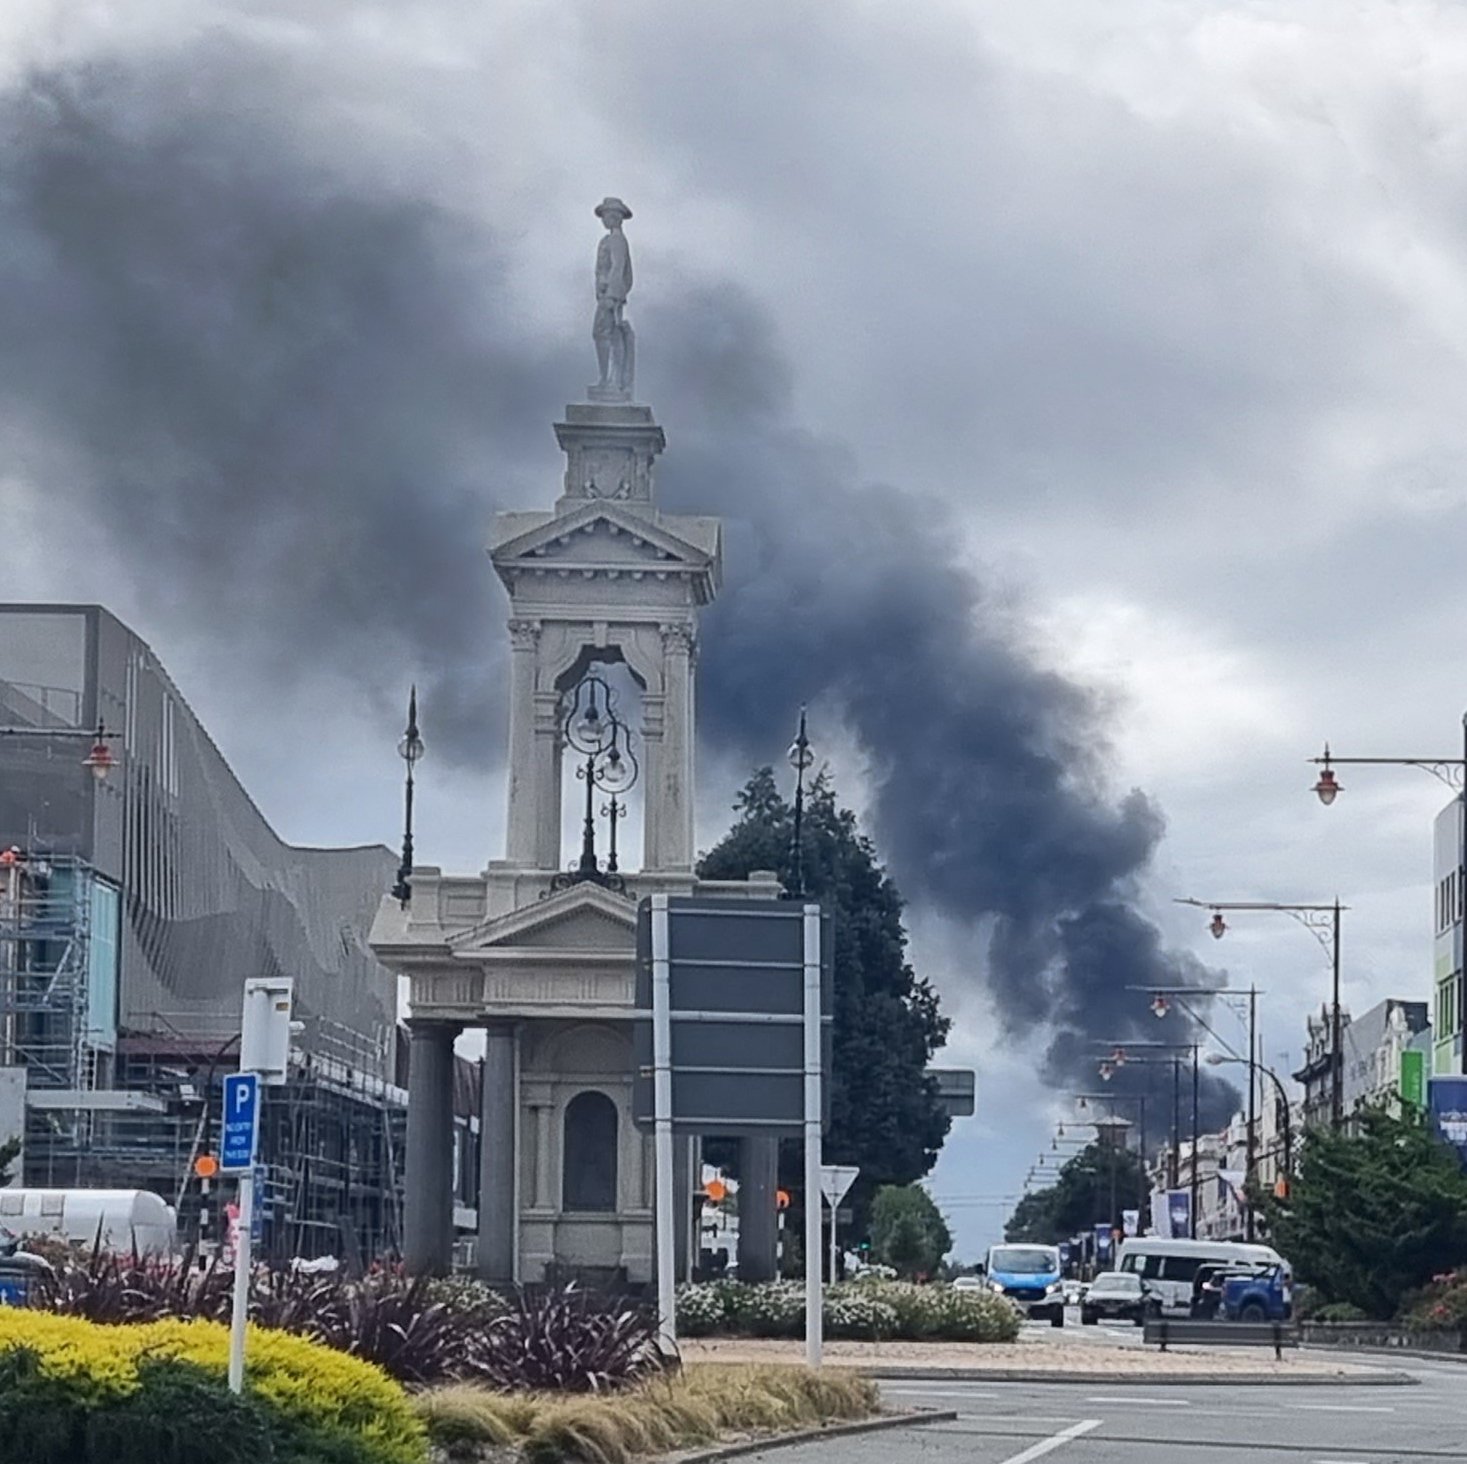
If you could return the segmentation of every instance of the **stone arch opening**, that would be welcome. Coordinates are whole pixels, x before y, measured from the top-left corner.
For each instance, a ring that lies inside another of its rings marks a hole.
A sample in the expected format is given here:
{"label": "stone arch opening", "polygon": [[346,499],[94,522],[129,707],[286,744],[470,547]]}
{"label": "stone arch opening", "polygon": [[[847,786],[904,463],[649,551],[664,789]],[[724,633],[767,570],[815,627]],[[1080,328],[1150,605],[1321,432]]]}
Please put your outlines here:
{"label": "stone arch opening", "polygon": [[619,1130],[619,1114],[615,1103],[605,1092],[587,1090],[575,1095],[566,1106],[563,1124],[562,1210],[567,1212],[596,1213],[616,1212],[617,1207]]}
{"label": "stone arch opening", "polygon": [[[609,767],[604,757],[588,758],[585,748],[561,731],[561,869],[581,865],[586,847],[586,830],[589,817],[597,869],[604,874],[620,874],[641,868],[647,768],[643,679],[615,646],[586,648],[557,683],[560,693],[559,714],[563,728],[576,721],[589,702],[593,703],[604,726],[614,717],[620,728],[616,741],[622,768],[631,769],[631,783],[621,787],[603,779]],[[588,775],[593,778],[588,801]]]}

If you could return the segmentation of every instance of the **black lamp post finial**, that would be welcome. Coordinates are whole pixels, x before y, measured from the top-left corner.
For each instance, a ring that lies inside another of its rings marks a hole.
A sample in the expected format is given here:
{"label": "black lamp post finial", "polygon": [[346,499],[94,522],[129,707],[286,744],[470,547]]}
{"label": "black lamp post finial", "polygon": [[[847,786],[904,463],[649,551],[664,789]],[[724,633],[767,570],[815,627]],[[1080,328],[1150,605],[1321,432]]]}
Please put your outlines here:
{"label": "black lamp post finial", "polygon": [[415,683],[410,690],[407,725],[397,750],[405,765],[405,818],[401,860],[392,894],[405,908],[411,900],[411,877],[413,866],[413,825],[414,769],[426,750],[418,728],[416,689]]}

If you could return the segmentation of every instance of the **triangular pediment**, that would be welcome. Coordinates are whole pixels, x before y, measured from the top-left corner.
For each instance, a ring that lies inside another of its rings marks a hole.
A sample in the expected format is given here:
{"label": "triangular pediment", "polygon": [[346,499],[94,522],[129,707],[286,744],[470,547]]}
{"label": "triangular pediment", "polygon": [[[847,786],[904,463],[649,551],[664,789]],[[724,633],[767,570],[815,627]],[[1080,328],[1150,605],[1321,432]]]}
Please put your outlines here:
{"label": "triangular pediment", "polygon": [[634,952],[636,935],[636,907],[631,900],[589,881],[549,895],[541,900],[462,933],[451,942],[454,954],[462,958],[505,956],[518,951],[559,952],[622,957]]}
{"label": "triangular pediment", "polygon": [[612,503],[592,500],[564,514],[517,514],[500,516],[500,533],[490,551],[496,568],[545,566],[560,569],[639,568],[645,571],[691,570],[706,574],[714,564],[718,551],[718,521],[698,518],[654,519]]}

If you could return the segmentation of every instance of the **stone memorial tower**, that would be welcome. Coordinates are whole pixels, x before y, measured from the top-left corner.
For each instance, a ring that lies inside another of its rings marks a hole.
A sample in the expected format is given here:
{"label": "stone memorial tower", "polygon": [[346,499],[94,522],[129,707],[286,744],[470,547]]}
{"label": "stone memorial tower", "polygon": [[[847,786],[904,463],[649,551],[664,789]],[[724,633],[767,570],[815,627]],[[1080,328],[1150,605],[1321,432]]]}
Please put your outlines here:
{"label": "stone memorial tower", "polygon": [[[507,848],[481,875],[451,876],[431,866],[412,870],[410,900],[384,899],[370,939],[378,958],[409,977],[411,1034],[405,1261],[415,1271],[447,1270],[456,1238],[476,1241],[476,1270],[489,1281],[539,1280],[549,1271],[587,1273],[636,1285],[651,1279],[653,1202],[650,1140],[631,1125],[632,1015],[636,903],[644,894],[709,892],[768,897],[769,883],[710,885],[694,879],[694,734],[698,612],[720,588],[722,544],[718,519],[664,515],[656,506],[655,466],[666,440],[649,407],[634,401],[634,342],[625,311],[632,278],[625,203],[610,197],[595,210],[608,231],[597,254],[594,338],[601,378],[554,428],[566,465],[553,509],[499,514],[488,553],[509,598]],[[467,1028],[485,1029],[476,1177],[463,1174],[468,1145],[456,1154],[453,1105],[454,1041]],[[617,867],[617,817],[629,809],[642,823],[640,870]],[[680,1159],[680,1250],[690,1255],[692,1154],[686,1146]],[[581,832],[572,840],[562,835],[573,816]]]}

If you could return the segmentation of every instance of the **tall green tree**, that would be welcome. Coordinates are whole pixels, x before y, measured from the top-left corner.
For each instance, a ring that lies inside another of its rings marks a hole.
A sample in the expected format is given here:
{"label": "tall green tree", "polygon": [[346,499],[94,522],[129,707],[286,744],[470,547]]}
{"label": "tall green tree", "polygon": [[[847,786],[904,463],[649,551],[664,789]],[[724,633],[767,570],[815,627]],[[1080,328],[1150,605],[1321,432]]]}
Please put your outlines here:
{"label": "tall green tree", "polygon": [[1057,1244],[1104,1222],[1119,1226],[1123,1210],[1139,1207],[1149,1187],[1142,1158],[1132,1150],[1092,1143],[1067,1161],[1058,1172],[1054,1185],[1027,1194],[1020,1200],[1004,1229],[1006,1241]]}
{"label": "tall green tree", "polygon": [[1467,1180],[1455,1151],[1432,1134],[1418,1115],[1403,1119],[1376,1109],[1361,1114],[1356,1134],[1313,1129],[1306,1138],[1298,1171],[1286,1199],[1263,1198],[1272,1243],[1292,1264],[1299,1279],[1319,1288],[1329,1301],[1353,1303],[1371,1317],[1386,1319],[1394,1315],[1405,1295],[1437,1275],[1467,1264]]}
{"label": "tall green tree", "polygon": [[935,1274],[952,1245],[951,1234],[944,1218],[929,1194],[918,1185],[882,1186],[877,1190],[872,1201],[870,1226],[872,1254],[876,1260],[895,1269],[902,1277],[929,1276]]}
{"label": "tall green tree", "polygon": [[[832,913],[834,933],[834,997],[832,1119],[824,1145],[826,1162],[860,1166],[861,1176],[847,1201],[855,1211],[850,1240],[865,1236],[871,1198],[880,1185],[905,1185],[930,1171],[951,1122],[925,1069],[950,1027],[931,985],[917,976],[907,959],[901,897],[851,810],[839,807],[830,780],[822,773],[807,792],[801,839],[804,890]],[[735,802],[736,820],[726,837],[701,859],[697,873],[706,879],[742,879],[755,870],[773,870],[790,884],[794,810],[781,794],[771,767],[754,774]],[[782,1163],[782,1172],[799,1184],[797,1148]]]}

